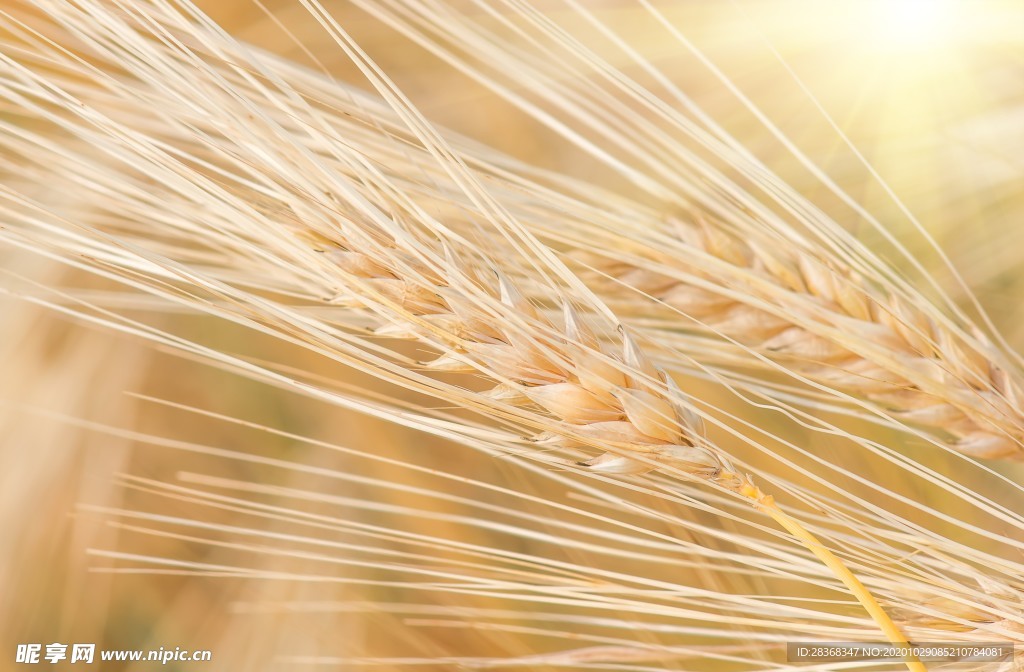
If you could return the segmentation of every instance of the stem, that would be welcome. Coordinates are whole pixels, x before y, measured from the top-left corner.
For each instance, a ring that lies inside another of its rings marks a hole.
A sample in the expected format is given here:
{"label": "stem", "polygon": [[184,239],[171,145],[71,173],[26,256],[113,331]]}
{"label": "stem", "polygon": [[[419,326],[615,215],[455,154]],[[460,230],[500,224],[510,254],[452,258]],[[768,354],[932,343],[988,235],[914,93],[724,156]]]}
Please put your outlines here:
{"label": "stem", "polygon": [[[909,646],[908,640],[867,588],[861,582],[834,553],[823,545],[814,535],[781,509],[770,495],[765,494],[745,477],[731,473],[722,473],[722,480],[738,479],[739,485],[734,488],[737,493],[751,500],[781,526],[798,539],[841,581],[864,608],[886,636],[891,644],[901,646]],[[910,672],[928,672],[926,668],[917,657],[909,657],[903,660]]]}

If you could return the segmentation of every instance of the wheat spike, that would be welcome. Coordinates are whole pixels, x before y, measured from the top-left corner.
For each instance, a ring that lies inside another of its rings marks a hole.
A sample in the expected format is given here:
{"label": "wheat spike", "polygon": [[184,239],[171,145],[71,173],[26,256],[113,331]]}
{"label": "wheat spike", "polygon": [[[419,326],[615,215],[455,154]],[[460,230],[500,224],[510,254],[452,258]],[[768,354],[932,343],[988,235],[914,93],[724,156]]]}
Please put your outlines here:
{"label": "wheat spike", "polygon": [[[664,387],[669,380],[647,361],[628,334],[621,334],[622,352],[617,358],[601,351],[596,336],[582,322],[571,305],[564,306],[565,324],[560,330],[546,323],[531,303],[500,272],[490,286],[477,277],[470,280],[487,288],[494,300],[523,319],[535,322],[533,329],[555,335],[558,341],[545,340],[542,348],[534,338],[506,327],[456,291],[442,278],[432,277],[439,284],[429,287],[407,281],[387,253],[377,258],[355,250],[350,242],[334,241],[334,247],[324,253],[352,278],[352,290],[346,293],[345,303],[362,306],[392,304],[391,319],[375,331],[380,336],[424,338],[428,343],[441,341],[451,348],[424,366],[433,371],[484,371],[498,381],[487,397],[520,404],[536,404],[560,420],[559,434],[579,442],[593,442],[616,449],[617,454],[605,454],[581,463],[592,470],[613,473],[643,473],[663,462],[698,476],[717,478],[728,465],[700,441],[699,418],[677,400],[651,387],[640,375]],[[449,269],[460,268],[466,276],[476,275],[449,250],[446,255]],[[632,454],[649,458],[648,462],[637,462]]]}
{"label": "wheat spike", "polygon": [[[700,222],[690,226],[678,225],[680,252],[669,261],[664,253],[654,255],[654,265],[670,274],[650,271],[594,253],[576,255],[586,265],[601,272],[591,280],[603,288],[605,297],[644,295],[694,321],[697,325],[749,347],[812,380],[848,394],[872,400],[904,422],[933,429],[939,436],[952,436],[949,447],[976,458],[1024,460],[1024,421],[1020,383],[1000,362],[999,355],[978,331],[970,342],[907,300],[877,289],[853,271],[815,259],[809,254],[786,255],[777,248],[749,244]],[[678,264],[699,253],[731,267],[716,278],[708,271]],[[694,280],[686,281],[670,275],[673,267]]]}

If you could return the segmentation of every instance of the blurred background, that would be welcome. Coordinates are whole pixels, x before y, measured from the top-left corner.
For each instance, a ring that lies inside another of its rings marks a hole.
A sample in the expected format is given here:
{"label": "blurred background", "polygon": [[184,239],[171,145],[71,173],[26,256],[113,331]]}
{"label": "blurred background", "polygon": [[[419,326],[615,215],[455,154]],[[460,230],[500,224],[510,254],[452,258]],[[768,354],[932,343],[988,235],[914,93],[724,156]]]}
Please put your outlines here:
{"label": "blurred background", "polygon": [[[304,669],[312,664],[346,670],[356,658],[523,655],[545,644],[526,615],[517,624],[523,631],[465,631],[431,619],[455,607],[441,594],[411,594],[380,569],[398,562],[352,548],[331,550],[280,538],[246,539],[234,527],[336,540],[331,520],[401,529],[404,506],[429,511],[410,528],[461,537],[459,496],[480,497],[479,489],[433,475],[435,469],[560,501],[567,495],[554,484],[528,480],[507,464],[413,432],[217,370],[0,293],[0,657],[6,670],[19,642],[95,642],[99,648],[184,648],[213,650],[213,663],[168,663],[166,670]],[[868,244],[884,245],[875,232],[826,190],[762,123],[769,122],[912,250],[945,288],[967,301],[938,255],[903,210],[913,214],[950,260],[1011,344],[1024,345],[1024,12],[1021,2],[929,0],[741,0],[733,2],[686,0],[657,4],[692,45],[689,50],[631,1],[586,0],[585,5],[621,35],[744,146]],[[629,194],[631,190],[563,139],[347,2],[323,3],[431,120],[530,163]],[[361,86],[358,72],[297,0],[201,0],[201,8],[237,38]],[[286,363],[371,390],[374,382],[204,316],[161,313],[146,318],[234,352]],[[104,287],[52,262],[10,249],[0,249],[3,268],[46,286]],[[553,544],[475,527],[473,542],[582,563],[599,561]],[[645,85],[649,77],[605,44],[562,2],[535,4]],[[115,509],[194,518],[215,527],[155,535],[124,528],[146,523],[109,515]],[[109,572],[118,563],[102,554],[108,551],[186,560],[209,568],[204,573],[168,565],[153,573]],[[267,507],[255,513],[159,484],[202,485],[227,497],[245,496]],[[422,467],[414,472],[316,443],[356,448]],[[492,609],[510,608],[502,599],[477,596],[457,602]],[[422,616],[388,612],[388,603],[419,603]],[[450,3],[462,13],[488,23],[486,12],[470,3]],[[152,669],[153,663],[104,664],[103,670]],[[410,488],[441,489],[453,498],[418,497]],[[521,512],[541,519],[551,511],[515,502]],[[332,553],[366,561],[364,565],[332,565]],[[197,449],[197,444],[254,458],[245,460]],[[288,434],[272,434],[225,418],[261,424]],[[171,404],[195,407],[225,417],[202,416]],[[708,68],[709,62],[735,85],[732,91]],[[737,96],[740,91],[764,118],[759,119]],[[310,469],[283,468],[272,460],[284,460]],[[681,582],[686,575],[664,569],[665,576]]]}

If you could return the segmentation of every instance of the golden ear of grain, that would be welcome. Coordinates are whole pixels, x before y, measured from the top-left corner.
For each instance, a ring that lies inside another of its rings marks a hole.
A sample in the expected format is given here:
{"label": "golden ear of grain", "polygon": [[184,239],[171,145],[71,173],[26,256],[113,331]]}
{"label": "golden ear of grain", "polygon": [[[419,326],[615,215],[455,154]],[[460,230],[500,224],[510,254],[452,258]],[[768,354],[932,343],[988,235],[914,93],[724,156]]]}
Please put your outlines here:
{"label": "golden ear of grain", "polygon": [[[662,266],[667,274],[674,266],[680,274],[722,287],[725,292],[648,271],[641,273],[627,262],[597,253],[576,254],[576,258],[616,281],[590,278],[602,296],[612,301],[648,296],[715,333],[733,339],[805,377],[882,406],[890,414],[916,426],[928,428],[953,449],[972,457],[1024,461],[1024,413],[1020,383],[1000,364],[991,346],[977,330],[972,343],[955,333],[950,326],[932,318],[925,308],[879,290],[850,270],[827,265],[800,251],[792,259],[759,243],[746,244],[701,222],[690,226],[674,221],[681,245],[692,246],[692,254],[673,255],[671,266]],[[741,263],[719,278],[684,261],[699,253],[729,264]],[[647,252],[664,263],[664,253]],[[678,320],[683,327],[696,325]]]}
{"label": "golden ear of grain", "polygon": [[[751,501],[792,534],[834,573],[866,610],[891,643],[907,645],[906,636],[872,594],[833,552],[752,483],[750,477],[737,473],[721,455],[699,440],[699,427],[685,425],[689,417],[680,399],[671,399],[672,387],[663,384],[668,378],[658,370],[631,336],[619,328],[622,350],[620,371],[627,385],[606,387],[612,402],[588,391],[572,372],[580,369],[568,346],[583,334],[579,317],[565,304],[566,328],[559,330],[548,324],[506,278],[500,277],[497,299],[504,306],[518,310],[539,333],[554,332],[557,340],[543,339],[546,346],[543,353],[515,329],[498,328],[500,345],[481,344],[463,340],[457,346],[481,373],[499,378],[501,386],[519,386],[525,397],[537,403],[564,423],[539,439],[561,443],[578,441],[608,450],[595,458],[575,463],[597,473],[628,475],[642,474],[663,464],[694,478],[712,481]],[[924,672],[925,667],[914,657],[904,660],[910,672]],[[402,271],[390,267],[386,257],[372,260],[399,278]],[[382,311],[383,316],[401,320],[401,312]],[[502,389],[491,395],[509,398]],[[412,313],[412,324],[422,314]],[[446,312],[442,305],[433,312]],[[592,351],[592,356],[600,357],[603,353]],[[662,384],[652,388],[651,382]],[[429,331],[423,335],[429,341]]]}
{"label": "golden ear of grain", "polygon": [[[708,448],[695,446],[700,429],[686,423],[695,416],[670,399],[671,389],[663,386],[665,378],[628,334],[621,332],[621,358],[602,351],[591,330],[567,303],[563,308],[565,325],[560,329],[547,322],[511,281],[500,272],[489,292],[499,307],[511,309],[537,335],[529,336],[514,324],[504,329],[502,320],[489,318],[473,301],[453,299],[461,306],[457,314],[442,295],[458,297],[453,280],[436,287],[422,285],[424,275],[403,282],[403,271],[385,254],[347,252],[328,256],[352,284],[345,294],[376,310],[388,322],[376,332],[398,337],[415,336],[430,344],[451,344],[451,349],[426,364],[429,369],[440,371],[480,372],[493,378],[495,384],[486,397],[522,407],[532,402],[561,422],[555,432],[568,442],[613,450],[591,462],[580,463],[608,473],[643,473],[661,462],[706,478],[726,469],[726,464]],[[378,281],[384,275],[408,288],[400,295]],[[487,324],[493,337],[480,341],[471,323]],[[448,263],[463,264],[450,249],[446,256]],[[350,244],[339,240],[334,245],[347,250]],[[644,461],[633,460],[631,454],[642,456]],[[409,294],[421,298],[414,302],[408,300]],[[555,338],[539,335],[553,332]]]}

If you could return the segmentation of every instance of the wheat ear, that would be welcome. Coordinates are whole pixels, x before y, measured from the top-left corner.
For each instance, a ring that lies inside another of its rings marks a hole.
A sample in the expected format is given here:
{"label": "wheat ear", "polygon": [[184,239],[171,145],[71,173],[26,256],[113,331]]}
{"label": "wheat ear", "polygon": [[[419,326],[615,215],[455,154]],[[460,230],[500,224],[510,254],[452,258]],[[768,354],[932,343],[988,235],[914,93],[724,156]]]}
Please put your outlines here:
{"label": "wheat ear", "polygon": [[[819,383],[879,403],[899,419],[954,437],[949,446],[969,456],[1024,460],[1024,418],[1020,407],[1024,396],[1019,385],[980,336],[970,342],[905,299],[877,290],[852,270],[815,259],[808,252],[787,258],[776,249],[746,243],[710,225],[677,226],[681,242],[679,255],[656,254],[656,268],[670,270],[673,266],[693,279],[687,281],[593,254],[586,255],[585,262],[615,281],[603,283],[606,296],[643,294],[720,334],[741,343]],[[702,255],[729,267],[713,281],[708,271],[680,265],[678,260]]]}
{"label": "wheat ear", "polygon": [[[342,242],[330,253],[348,275],[361,279],[349,300],[359,305],[368,291],[398,302],[424,321],[392,320],[377,333],[415,337],[426,329],[452,343],[453,350],[427,365],[435,369],[485,372],[505,382],[490,393],[511,403],[537,403],[564,423],[557,432],[560,436],[606,449],[598,458],[576,463],[592,471],[624,474],[645,472],[659,466],[719,485],[749,500],[809,549],[848,588],[892,644],[908,645],[907,639],[870,592],[832,551],[751,482],[750,478],[735,471],[723,456],[705,446],[699,416],[649,384],[652,379],[672,388],[672,380],[650,363],[628,335],[622,332],[624,370],[599,351],[595,335],[583,328],[571,308],[565,308],[566,325],[553,352],[538,352],[513,333],[503,333],[495,322],[474,317],[466,303],[458,310],[459,301],[440,286],[433,291],[406,282],[386,259],[369,257]],[[532,305],[508,281],[499,276],[500,302],[534,321],[543,320]],[[912,672],[926,670],[920,662],[911,658],[905,662]]]}

